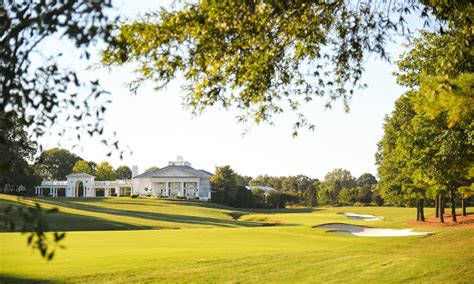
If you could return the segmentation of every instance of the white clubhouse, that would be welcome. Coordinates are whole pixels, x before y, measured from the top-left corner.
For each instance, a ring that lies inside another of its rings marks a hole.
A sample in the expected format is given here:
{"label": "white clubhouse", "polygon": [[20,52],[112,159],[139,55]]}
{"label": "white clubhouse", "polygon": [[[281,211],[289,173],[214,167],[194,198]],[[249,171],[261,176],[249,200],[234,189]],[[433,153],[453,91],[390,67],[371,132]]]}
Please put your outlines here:
{"label": "white clubhouse", "polygon": [[213,174],[207,171],[194,169],[189,162],[183,161],[182,157],[178,156],[177,161],[170,161],[168,166],[154,171],[141,174],[132,178],[132,188],[133,194],[134,194],[177,198],[175,197],[188,198],[198,198],[201,200],[209,200],[211,196],[210,184],[209,180]]}
{"label": "white clubhouse", "polygon": [[[52,181],[48,180],[42,181],[41,185],[35,187],[35,192],[38,195],[44,195],[56,197],[62,196],[69,197],[129,196],[131,195],[194,199],[198,199],[206,201],[211,198],[210,179],[213,174],[207,171],[194,169],[189,162],[183,160],[179,155],[176,161],[170,161],[168,166],[154,171],[148,172],[138,175],[133,176],[131,180],[95,181],[95,176],[84,173],[76,173],[68,175],[66,181]],[[133,167],[135,171],[137,167]]]}

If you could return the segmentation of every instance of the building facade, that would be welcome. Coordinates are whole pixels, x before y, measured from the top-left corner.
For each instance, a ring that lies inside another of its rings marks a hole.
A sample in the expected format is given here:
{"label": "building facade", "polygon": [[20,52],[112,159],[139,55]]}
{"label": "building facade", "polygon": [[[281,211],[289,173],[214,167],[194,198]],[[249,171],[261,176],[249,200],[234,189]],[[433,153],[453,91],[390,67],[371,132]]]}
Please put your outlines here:
{"label": "building facade", "polygon": [[79,197],[124,196],[129,196],[131,192],[132,180],[97,181],[95,181],[95,176],[85,173],[75,173],[66,176],[68,180],[64,181],[50,181],[46,180],[42,182],[40,186],[36,186],[35,191],[36,195],[59,197]]}
{"label": "building facade", "polygon": [[[190,163],[178,157],[177,161],[171,161],[167,167],[138,175],[133,176],[131,180],[99,181],[95,181],[95,176],[84,173],[76,173],[68,175],[66,181],[42,181],[41,185],[35,187],[35,191],[36,195],[58,197],[74,197],[129,196],[132,194],[142,196],[150,196],[176,198],[198,199],[206,201],[211,198],[210,178],[213,174],[204,170],[197,170],[191,167]],[[134,166],[134,174],[138,171]]]}
{"label": "building facade", "polygon": [[211,178],[213,174],[207,171],[194,169],[189,162],[185,161],[180,157],[178,157],[177,161],[171,161],[168,166],[157,170],[139,175],[132,178],[132,194],[135,194],[143,196],[152,196],[176,198],[181,198],[198,199],[208,201],[211,197],[210,176]]}

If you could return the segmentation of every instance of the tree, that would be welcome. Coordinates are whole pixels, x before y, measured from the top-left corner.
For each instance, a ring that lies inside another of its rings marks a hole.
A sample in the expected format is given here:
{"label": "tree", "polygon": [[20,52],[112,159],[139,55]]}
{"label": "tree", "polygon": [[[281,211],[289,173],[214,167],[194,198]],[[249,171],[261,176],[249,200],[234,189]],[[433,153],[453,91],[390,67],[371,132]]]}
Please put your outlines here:
{"label": "tree", "polygon": [[61,241],[65,238],[66,233],[56,232],[48,236],[47,232],[49,231],[48,224],[45,217],[50,214],[58,212],[57,208],[43,209],[39,203],[35,203],[33,207],[19,206],[15,207],[8,205],[3,213],[0,217],[7,228],[11,231],[19,230],[22,234],[28,234],[27,245],[32,247],[34,250],[38,250],[43,258],[49,261],[53,259],[57,248],[65,248],[61,245]]}
{"label": "tree", "polygon": [[[81,130],[90,135],[97,134],[102,135],[104,128],[103,114],[108,102],[105,97],[108,93],[101,89],[98,80],[85,81],[78,76],[73,64],[64,64],[63,53],[69,48],[42,48],[42,43],[51,38],[60,38],[78,49],[70,55],[84,61],[90,58],[90,47],[95,47],[98,40],[109,44],[113,39],[111,35],[113,20],[107,13],[112,6],[111,0],[101,1],[80,1],[66,0],[49,2],[41,1],[3,1],[0,5],[0,22],[2,23],[0,37],[1,89],[0,113],[7,115],[0,117],[2,127],[10,127],[7,117],[16,115],[21,124],[29,128],[34,136],[40,136],[51,129],[51,125],[59,121],[69,121],[76,130]],[[0,166],[0,168],[8,168],[11,160],[5,159]],[[67,129],[61,126],[58,136],[62,136]],[[80,93],[86,93],[88,98],[81,98]],[[118,148],[118,142],[113,140],[112,144]],[[104,144],[110,145],[107,139]]]}
{"label": "tree", "polygon": [[472,16],[472,5],[467,1],[422,1],[422,5],[414,1],[360,2],[356,5],[346,1],[296,1],[210,1],[184,2],[182,8],[169,11],[165,9],[145,15],[135,21],[124,23],[118,28],[116,40],[103,54],[103,63],[108,66],[136,63],[137,78],[130,83],[131,89],[134,93],[143,82],[151,80],[160,90],[181,73],[187,81],[184,104],[198,114],[210,106],[220,105],[226,108],[235,107],[243,112],[238,121],[271,122],[273,116],[289,109],[297,114],[293,135],[301,128],[315,129],[300,111],[300,105],[321,96],[326,96],[328,108],[335,99],[342,99],[346,107],[355,90],[362,85],[363,62],[368,55],[375,54],[386,60],[385,43],[395,33],[407,31],[405,15],[421,10],[421,17],[428,21],[430,12],[444,24],[443,28],[451,30],[456,41],[452,54],[452,62],[456,62],[456,53],[468,53],[472,34],[469,28],[471,21],[464,18]]}
{"label": "tree", "polygon": [[270,186],[270,181],[272,177],[271,177],[267,175],[260,175],[250,180],[250,185],[255,186]]}
{"label": "tree", "polygon": [[387,204],[401,206],[406,206],[408,202],[402,192],[402,185],[406,183],[411,183],[411,179],[409,175],[409,171],[406,171],[406,162],[401,157],[397,142],[403,131],[407,128],[415,114],[411,103],[407,96],[401,96],[395,103],[395,107],[390,116],[385,116],[384,130],[384,134],[378,145],[378,149],[375,155],[378,168],[378,174],[380,180],[377,186],[380,193]]}
{"label": "tree", "polygon": [[43,151],[37,159],[34,165],[35,171],[38,175],[44,179],[55,180],[66,180],[66,175],[72,173],[74,165],[82,158],[76,155],[65,149],[53,148]]}
{"label": "tree", "polygon": [[237,175],[237,184],[240,186],[244,187],[250,185],[250,184],[253,179],[251,176],[247,176]]}
{"label": "tree", "polygon": [[125,165],[121,165],[123,166],[120,166],[115,170],[116,174],[116,178],[121,180],[125,180],[133,178],[132,177],[132,173],[131,169],[127,166]]}
{"label": "tree", "polygon": [[265,191],[259,188],[256,188],[251,191],[253,196],[254,204],[257,207],[264,207],[266,202],[266,198],[265,195],[266,195]]}
{"label": "tree", "polygon": [[226,165],[221,167],[216,167],[215,173],[210,179],[211,187],[213,192],[212,193],[211,198],[213,202],[225,205],[231,205],[235,202],[239,190],[239,186],[237,184],[237,174],[232,170],[230,166]]}
{"label": "tree", "polygon": [[96,180],[100,181],[115,180],[116,180],[116,174],[113,168],[108,162],[105,161],[97,165],[96,172]]}
{"label": "tree", "polygon": [[150,167],[145,170],[145,173],[153,172],[154,171],[159,170],[159,167],[153,166]]}
{"label": "tree", "polygon": [[7,131],[1,132],[0,137],[1,142],[0,145],[0,162],[2,165],[9,161],[9,167],[4,167],[0,166],[0,188],[7,184],[24,185],[25,187],[30,188],[38,184],[39,180],[29,162],[32,161],[37,150],[37,144],[29,139],[28,135],[23,126],[18,119],[17,116],[12,116],[6,119],[6,114],[0,114],[0,117],[5,117],[5,119],[0,118],[0,123],[5,122],[12,126],[5,127],[1,126],[0,129],[6,129]]}
{"label": "tree", "polygon": [[367,204],[371,202],[372,200],[372,188],[367,186],[360,186],[355,189],[355,201],[361,203]]}
{"label": "tree", "polygon": [[372,200],[372,195],[374,190],[377,183],[377,179],[372,174],[368,173],[364,173],[359,177],[356,180],[357,187],[354,193],[355,195],[355,200],[360,203],[364,203],[367,204],[371,202]]}
{"label": "tree", "polygon": [[267,203],[271,206],[275,208],[285,208],[286,204],[297,203],[299,200],[297,193],[290,192],[270,191],[268,194],[267,199]]}
{"label": "tree", "polygon": [[472,196],[474,196],[474,183],[470,185],[472,186],[466,187],[468,186],[461,187],[459,188],[459,192],[461,193],[462,211],[462,215],[465,216],[467,216],[466,209],[466,199]]}
{"label": "tree", "polygon": [[452,127],[455,125],[459,125],[463,127],[471,127],[472,119],[474,116],[474,97],[471,92],[474,86],[474,74],[472,68],[470,73],[460,73],[452,79],[443,75],[433,76],[423,76],[420,88],[420,95],[413,98],[415,108],[419,113],[423,113],[433,119],[440,115],[445,114],[448,127]]}
{"label": "tree", "polygon": [[[385,119],[384,131],[384,135],[382,139],[379,143],[379,148],[376,157],[376,162],[378,166],[380,181],[378,188],[385,200],[398,205],[410,205],[417,204],[417,220],[424,221],[423,200],[427,197],[426,168],[429,164],[426,160],[430,158],[431,153],[427,151],[423,151],[430,143],[428,137],[433,137],[428,134],[430,130],[434,129],[430,127],[430,123],[424,116],[417,116],[414,110],[409,96],[413,93],[408,92],[396,101],[395,108],[391,116]],[[415,126],[417,119],[420,124]]]}
{"label": "tree", "polygon": [[83,160],[78,160],[80,161],[77,161],[72,170],[73,173],[82,173],[93,174],[92,169],[89,163]]}
{"label": "tree", "polygon": [[314,207],[318,205],[318,201],[317,197],[318,193],[321,183],[318,179],[313,179],[307,190],[307,196],[305,196],[305,198],[307,201],[309,206]]}
{"label": "tree", "polygon": [[326,174],[324,180],[321,184],[321,188],[319,197],[321,202],[324,204],[335,204],[339,202],[339,194],[343,188],[350,189],[356,186],[356,183],[349,170],[338,168]]}
{"label": "tree", "polygon": [[339,192],[338,201],[340,203],[350,205],[354,204],[356,200],[356,193],[354,189],[352,188],[341,188],[343,189]]}
{"label": "tree", "polygon": [[255,203],[253,193],[245,187],[243,186],[238,186],[238,189],[236,199],[233,204],[235,205],[232,205],[238,208],[251,208],[255,207]]}
{"label": "tree", "polygon": [[88,163],[91,169],[91,174],[94,175],[95,175],[97,166],[97,163],[93,161],[89,161]]}
{"label": "tree", "polygon": [[[457,39],[452,33],[436,33],[422,32],[420,37],[413,40],[409,47],[408,51],[403,53],[397,63],[399,70],[396,74],[398,83],[404,86],[415,88],[419,88],[419,93],[412,97],[414,108],[417,113],[422,113],[432,119],[445,112],[449,128],[458,122],[465,127],[470,124],[474,115],[474,97],[470,95],[474,79],[474,66],[470,63],[473,55],[456,51]],[[448,53],[454,53],[451,57],[455,57],[457,64],[444,64]]]}
{"label": "tree", "polygon": [[[35,175],[33,168],[29,163],[33,158],[37,150],[37,144],[29,139],[28,135],[23,125],[16,115],[8,114],[0,112],[0,143],[0,186],[4,186],[7,183],[17,185],[23,185],[28,189],[33,187],[39,183],[41,178]],[[48,230],[47,222],[43,219],[45,215],[58,211],[56,208],[45,210],[37,202],[34,207],[25,207],[21,206],[15,207],[8,205],[2,213],[0,218],[6,228],[10,231],[15,231],[19,228],[22,233],[28,235],[27,241],[27,245],[40,252],[41,256],[49,261],[53,259],[57,247],[61,247],[60,242],[65,237],[65,233],[54,232],[53,239],[44,233]]]}
{"label": "tree", "polygon": [[376,177],[369,173],[364,173],[356,179],[356,182],[357,186],[367,186],[371,187],[377,184],[377,180]]}
{"label": "tree", "polygon": [[[418,200],[418,211],[419,219],[423,221],[423,200],[428,197],[433,197],[440,202],[439,210],[443,211],[443,205],[444,195],[449,192],[451,196],[452,218],[456,221],[455,206],[455,188],[463,179],[474,160],[472,152],[474,144],[470,138],[474,134],[473,129],[467,129],[457,125],[449,127],[444,113],[432,119],[421,113],[415,113],[411,97],[418,93],[412,90],[398,100],[394,111],[391,117],[387,119],[384,127],[385,133],[379,145],[379,150],[377,154],[377,162],[379,166],[380,186],[385,199],[399,198],[404,203],[411,200]],[[443,219],[442,212],[438,214]]]}
{"label": "tree", "polygon": [[[413,89],[409,94],[412,107],[416,114],[411,121],[410,131],[405,131],[407,137],[415,146],[405,151],[410,155],[406,157],[411,163],[414,181],[418,185],[426,188],[431,195],[435,197],[438,205],[446,192],[450,193],[452,217],[456,222],[455,203],[456,187],[470,184],[465,177],[474,161],[474,143],[472,138],[474,131],[473,115],[474,98],[471,94],[474,68],[471,63],[472,55],[459,52],[455,54],[457,64],[445,64],[445,58],[450,56],[457,44],[457,37],[450,33],[431,33],[423,32],[420,38],[414,40],[407,52],[403,54],[398,62],[399,70],[397,74],[400,83]],[[437,207],[442,211],[444,203]]]}

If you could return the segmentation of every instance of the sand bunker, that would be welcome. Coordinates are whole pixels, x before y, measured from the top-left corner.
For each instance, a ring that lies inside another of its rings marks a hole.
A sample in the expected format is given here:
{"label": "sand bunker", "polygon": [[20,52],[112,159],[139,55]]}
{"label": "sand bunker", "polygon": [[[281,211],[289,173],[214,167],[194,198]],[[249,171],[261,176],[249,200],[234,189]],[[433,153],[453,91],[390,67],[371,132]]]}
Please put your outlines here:
{"label": "sand bunker", "polygon": [[327,233],[337,234],[352,235],[364,237],[397,237],[408,236],[425,235],[432,234],[429,232],[413,232],[412,229],[388,229],[376,228],[340,223],[333,223],[329,224],[324,224],[312,227],[314,228],[325,229],[331,229]]}
{"label": "sand bunker", "polygon": [[358,214],[347,212],[340,212],[337,214],[340,214],[345,215],[348,219],[353,220],[374,221],[379,221],[383,219],[383,217],[366,214]]}

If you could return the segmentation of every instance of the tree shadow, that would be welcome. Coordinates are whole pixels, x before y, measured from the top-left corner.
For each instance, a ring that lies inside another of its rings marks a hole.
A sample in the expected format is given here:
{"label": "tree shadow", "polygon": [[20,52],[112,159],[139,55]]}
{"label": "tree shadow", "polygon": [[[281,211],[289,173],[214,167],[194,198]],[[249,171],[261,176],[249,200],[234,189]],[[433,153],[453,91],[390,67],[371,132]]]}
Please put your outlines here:
{"label": "tree shadow", "polygon": [[160,199],[165,201],[168,203],[176,205],[193,206],[215,209],[230,210],[238,210],[240,209],[229,206],[213,203],[203,201],[195,200],[189,200],[169,199]]}
{"label": "tree shadow", "polygon": [[[159,229],[165,227],[149,226],[139,226],[126,223],[109,220],[102,218],[69,213],[60,211],[55,213],[46,215],[45,218],[48,224],[48,231],[82,231],[105,230],[134,230]],[[10,201],[0,200],[0,212],[3,212],[7,206],[20,207],[18,206],[27,207],[33,207],[29,205]],[[0,232],[9,232],[8,228],[6,228],[4,223],[0,223]],[[14,221],[19,227],[21,224],[21,220],[19,219]]]}
{"label": "tree shadow", "polygon": [[251,213],[268,214],[272,214],[291,213],[310,213],[318,211],[322,211],[326,209],[308,208],[282,208],[280,209],[246,209]]}
{"label": "tree shadow", "polygon": [[61,201],[50,199],[41,201],[49,204],[74,209],[88,211],[90,212],[103,213],[117,216],[132,217],[150,220],[177,223],[223,227],[254,227],[263,226],[261,222],[240,221],[220,219],[208,217],[173,214],[154,212],[148,212],[118,209],[108,208],[80,203]]}
{"label": "tree shadow", "polygon": [[28,278],[24,278],[19,276],[9,275],[0,275],[0,283],[54,283],[55,281],[48,280],[42,279]]}

